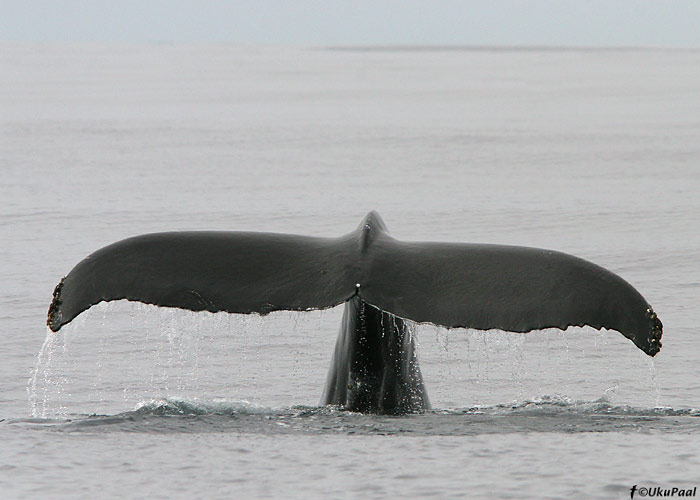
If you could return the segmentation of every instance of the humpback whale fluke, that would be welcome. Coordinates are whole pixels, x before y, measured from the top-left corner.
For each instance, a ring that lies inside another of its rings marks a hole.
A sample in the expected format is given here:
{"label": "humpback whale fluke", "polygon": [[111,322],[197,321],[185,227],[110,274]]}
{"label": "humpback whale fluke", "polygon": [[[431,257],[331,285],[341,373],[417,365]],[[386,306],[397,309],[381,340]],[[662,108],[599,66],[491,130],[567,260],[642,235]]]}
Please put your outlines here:
{"label": "humpback whale fluke", "polygon": [[80,262],[56,287],[46,323],[55,332],[91,306],[103,301],[126,299],[157,305],[199,311],[266,314],[272,311],[324,309],[345,303],[344,316],[323,401],[363,411],[404,412],[429,406],[410,336],[402,320],[484,330],[493,329],[522,332],[552,327],[587,326],[617,330],[652,357],[661,349],[662,323],[640,293],[618,275],[585,260],[556,251],[513,246],[423,242],[401,242],[391,237],[377,212],[370,212],[355,231],[335,239],[282,234],[246,232],[166,232],[132,237],[100,249]]}

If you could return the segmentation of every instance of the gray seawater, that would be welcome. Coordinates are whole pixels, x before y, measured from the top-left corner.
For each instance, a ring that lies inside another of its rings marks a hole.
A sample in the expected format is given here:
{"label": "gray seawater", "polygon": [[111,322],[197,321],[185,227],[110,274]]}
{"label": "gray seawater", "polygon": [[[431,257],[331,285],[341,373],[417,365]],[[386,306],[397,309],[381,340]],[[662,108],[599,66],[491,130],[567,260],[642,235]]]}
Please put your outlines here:
{"label": "gray seawater", "polygon": [[[624,50],[381,50],[150,45],[4,45],[0,53],[0,319],[4,339],[0,345],[0,490],[2,498],[188,498],[629,498],[631,485],[691,488],[700,484],[700,386],[698,382],[700,263],[700,51]],[[272,314],[266,317],[185,312],[117,301],[95,307],[57,334],[48,335],[43,322],[54,285],[82,258],[103,245],[139,233],[170,230],[259,230],[329,236],[352,231],[371,208],[380,212],[394,237],[406,240],[490,242],[553,248],[587,258],[620,274],[644,294],[664,322],[664,348],[652,361],[616,332],[577,328],[518,334],[443,329],[415,324],[420,362],[435,410],[401,417],[361,415],[318,406],[342,310]]]}

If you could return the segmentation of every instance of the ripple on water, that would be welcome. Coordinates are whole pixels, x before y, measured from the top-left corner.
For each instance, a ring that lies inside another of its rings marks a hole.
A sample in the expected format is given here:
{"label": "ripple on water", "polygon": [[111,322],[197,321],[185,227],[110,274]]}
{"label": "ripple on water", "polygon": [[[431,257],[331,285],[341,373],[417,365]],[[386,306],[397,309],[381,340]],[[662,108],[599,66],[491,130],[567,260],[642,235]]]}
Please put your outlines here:
{"label": "ripple on water", "polygon": [[563,433],[608,432],[681,433],[700,434],[700,411],[695,409],[652,408],[648,409],[614,405],[601,401],[573,401],[560,397],[543,397],[538,399],[498,405],[457,409],[437,409],[418,414],[398,416],[358,414],[330,406],[265,407],[240,400],[219,399],[211,400],[164,398],[140,402],[133,410],[113,415],[72,415],[65,419],[16,419],[6,423],[65,432],[112,432],[189,433],[230,432],[270,435],[298,434],[395,435],[420,436],[468,436],[488,434],[535,433]]}

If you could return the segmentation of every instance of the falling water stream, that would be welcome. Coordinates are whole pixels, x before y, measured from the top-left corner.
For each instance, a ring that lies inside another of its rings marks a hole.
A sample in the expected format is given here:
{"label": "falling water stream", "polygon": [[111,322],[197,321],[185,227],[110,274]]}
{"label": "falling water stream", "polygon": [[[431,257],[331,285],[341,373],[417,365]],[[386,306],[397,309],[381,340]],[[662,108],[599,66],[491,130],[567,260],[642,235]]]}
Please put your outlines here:
{"label": "falling water stream", "polygon": [[[107,414],[131,410],[152,400],[173,399],[207,402],[224,400],[244,401],[269,407],[316,406],[320,398],[342,308],[307,312],[276,312],[265,316],[185,311],[121,301],[99,304],[57,333],[49,331],[37,358],[37,364],[27,386],[32,415],[38,418],[65,418],[72,415]],[[433,408],[440,410],[512,404],[551,398],[563,401],[591,401],[602,398],[610,404],[618,400],[642,407],[657,407],[660,396],[653,362],[615,332],[587,328],[553,329],[526,334],[446,328],[409,322],[409,333],[417,339],[417,353]]]}

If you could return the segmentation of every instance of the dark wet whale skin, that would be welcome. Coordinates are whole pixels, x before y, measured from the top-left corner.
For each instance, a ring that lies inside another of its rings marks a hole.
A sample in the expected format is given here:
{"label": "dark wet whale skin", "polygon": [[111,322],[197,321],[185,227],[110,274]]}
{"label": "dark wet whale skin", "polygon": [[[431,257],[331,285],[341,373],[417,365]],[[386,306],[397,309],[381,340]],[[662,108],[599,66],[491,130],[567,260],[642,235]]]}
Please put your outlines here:
{"label": "dark wet whale skin", "polygon": [[429,409],[430,405],[423,381],[415,351],[415,342],[404,320],[367,304],[356,295],[346,302],[342,320],[321,404],[339,405],[351,411],[367,413],[379,413],[398,414]]}

